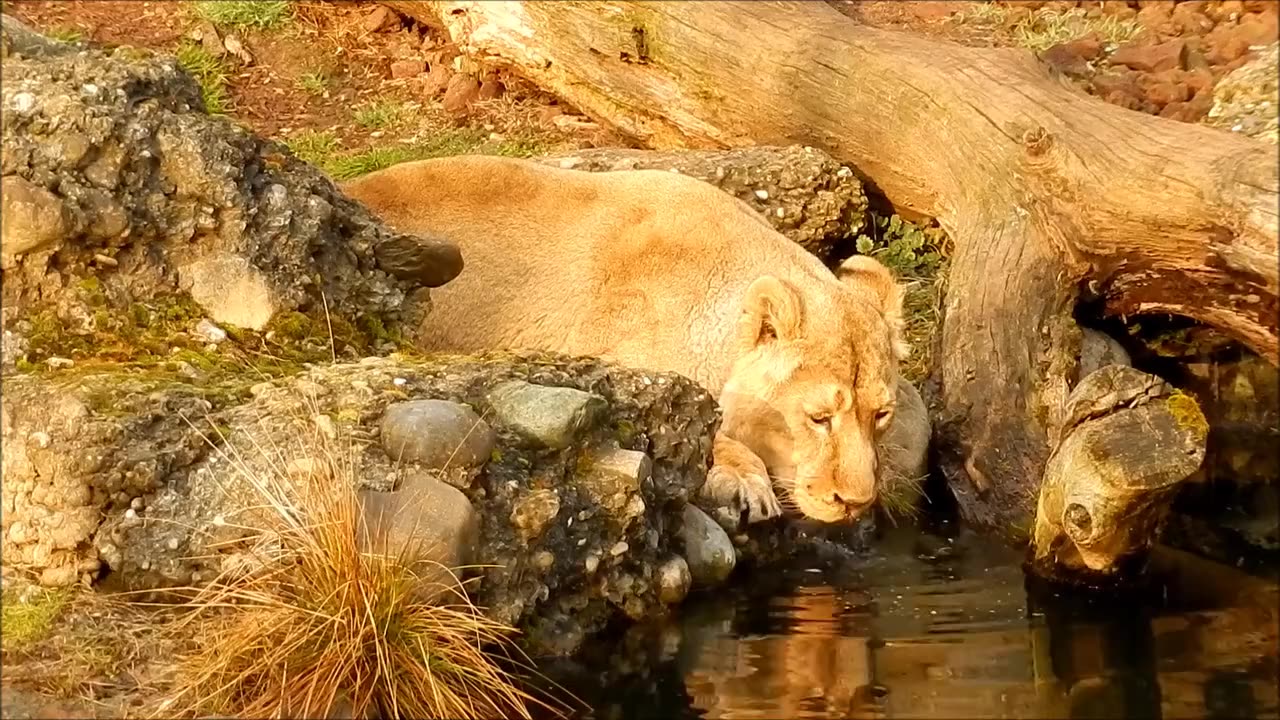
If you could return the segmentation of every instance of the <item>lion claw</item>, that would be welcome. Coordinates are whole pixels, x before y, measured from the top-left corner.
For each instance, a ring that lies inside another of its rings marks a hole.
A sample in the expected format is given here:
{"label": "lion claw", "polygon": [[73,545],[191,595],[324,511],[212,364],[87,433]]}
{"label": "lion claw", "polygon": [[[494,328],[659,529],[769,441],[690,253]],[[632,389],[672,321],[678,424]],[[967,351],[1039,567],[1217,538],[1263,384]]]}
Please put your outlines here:
{"label": "lion claw", "polygon": [[750,472],[744,472],[722,465],[713,467],[703,488],[704,495],[720,506],[729,508],[738,516],[745,519],[746,525],[767,520],[782,515],[782,508],[774,492],[768,476]]}

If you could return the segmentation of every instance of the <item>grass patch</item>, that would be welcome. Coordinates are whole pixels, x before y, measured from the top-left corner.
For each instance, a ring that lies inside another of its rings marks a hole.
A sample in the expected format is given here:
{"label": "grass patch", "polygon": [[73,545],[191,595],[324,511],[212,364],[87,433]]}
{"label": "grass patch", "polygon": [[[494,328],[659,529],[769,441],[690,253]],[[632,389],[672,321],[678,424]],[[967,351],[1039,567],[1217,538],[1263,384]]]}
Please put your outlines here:
{"label": "grass patch", "polygon": [[189,41],[183,41],[176,50],[175,54],[181,66],[194,76],[200,86],[206,110],[211,115],[225,114],[230,108],[227,87],[229,76],[227,67],[221,59],[207,51],[202,46]]}
{"label": "grass patch", "polygon": [[43,32],[49,38],[63,42],[74,43],[79,42],[83,37],[82,32],[75,28],[69,27],[54,27]]}
{"label": "grass patch", "polygon": [[427,559],[422,548],[409,544],[390,546],[381,535],[370,537],[364,530],[355,487],[359,477],[360,449],[349,438],[345,450],[316,431],[294,451],[259,447],[269,468],[287,467],[290,453],[309,458],[307,474],[255,470],[233,449],[222,455],[254,490],[264,512],[256,524],[261,535],[248,564],[228,571],[204,588],[180,590],[190,601],[178,606],[182,615],[165,632],[190,639],[190,648],[177,656],[173,685],[158,710],[164,716],[325,717],[341,708],[350,716],[445,718],[530,717],[530,706],[556,707],[524,691],[507,668],[523,664],[512,657],[514,629],[488,619],[466,598],[465,589],[449,571]]}
{"label": "grass patch", "polygon": [[[1042,8],[1016,22],[1008,30],[1010,38],[1015,45],[1037,52],[1041,52],[1056,45],[1094,34],[1101,42],[1119,45],[1133,39],[1141,29],[1136,19],[1122,19],[1108,15],[1088,17],[1086,10],[1079,8],[1062,9]],[[1009,18],[1009,9],[991,2],[984,2],[952,16],[952,21],[986,27],[1005,26]]]}
{"label": "grass patch", "polygon": [[423,141],[407,144],[377,146],[361,150],[344,152],[340,150],[340,142],[332,132],[310,132],[300,133],[286,142],[287,147],[299,158],[319,168],[335,179],[344,180],[367,174],[402,162],[466,154],[484,154],[514,157],[529,157],[545,151],[544,142],[532,137],[505,138],[500,140],[491,140],[487,132],[470,128],[460,128],[440,132]]}
{"label": "grass patch", "polygon": [[15,591],[8,589],[3,592],[0,622],[3,632],[0,636],[0,645],[5,653],[23,652],[33,648],[47,637],[67,604],[70,592],[66,590],[37,590],[33,596],[24,599]]}
{"label": "grass patch", "polygon": [[406,110],[403,104],[392,100],[376,100],[357,107],[353,114],[353,118],[356,124],[363,128],[373,130],[382,129],[395,124],[405,117]]}
{"label": "grass patch", "polygon": [[241,29],[272,29],[283,23],[289,17],[290,5],[287,0],[199,0],[191,5],[200,18],[219,26]]}
{"label": "grass patch", "polygon": [[298,88],[311,95],[316,96],[322,96],[328,89],[330,78],[328,74],[320,71],[304,73],[300,75],[296,83]]}

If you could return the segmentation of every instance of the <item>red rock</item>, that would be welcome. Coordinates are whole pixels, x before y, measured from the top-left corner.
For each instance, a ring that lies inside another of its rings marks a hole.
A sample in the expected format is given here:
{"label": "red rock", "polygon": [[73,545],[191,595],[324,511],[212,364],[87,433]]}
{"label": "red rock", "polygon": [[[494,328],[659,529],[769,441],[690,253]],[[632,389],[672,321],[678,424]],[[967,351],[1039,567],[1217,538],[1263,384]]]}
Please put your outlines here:
{"label": "red rock", "polygon": [[1108,96],[1115,93],[1134,96],[1141,95],[1141,90],[1134,73],[1122,70],[1113,69],[1094,76],[1091,80],[1091,85],[1095,93],[1101,96]]}
{"label": "red rock", "polygon": [[1171,16],[1171,22],[1177,26],[1183,35],[1201,35],[1206,33],[1214,27],[1214,22],[1197,10],[1190,8],[1188,3],[1181,3],[1175,7]]}
{"label": "red rock", "polygon": [[555,105],[551,105],[543,108],[538,112],[538,118],[540,123],[549,127],[554,127],[554,118],[563,114],[562,107]]}
{"label": "red rock", "polygon": [[422,81],[422,92],[428,97],[433,97],[445,91],[450,81],[454,74],[453,70],[444,63],[436,63],[431,66],[429,71]]}
{"label": "red rock", "polygon": [[1086,60],[1092,60],[1097,58],[1101,54],[1102,44],[1099,38],[1096,34],[1090,33],[1090,34],[1063,44],[1066,47],[1070,49],[1073,53]]}
{"label": "red rock", "polygon": [[1091,69],[1086,60],[1064,43],[1052,47],[1041,53],[1040,58],[1045,64],[1070,77],[1085,77],[1090,73]]}
{"label": "red rock", "polygon": [[1212,87],[1196,92],[1192,99],[1188,102],[1184,111],[1187,122],[1198,122],[1207,116],[1214,104],[1214,95]]}
{"label": "red rock", "polygon": [[422,60],[414,60],[404,59],[395,61],[390,64],[390,74],[393,79],[405,79],[415,77],[425,72],[426,66]]}
{"label": "red rock", "polygon": [[1109,61],[1113,65],[1123,65],[1135,70],[1150,72],[1182,67],[1185,51],[1185,43],[1180,40],[1171,40],[1155,45],[1125,45],[1114,52]]}
{"label": "red rock", "polygon": [[447,43],[431,49],[424,53],[427,62],[433,68],[440,64],[450,64],[454,59],[462,54],[454,43]]}
{"label": "red rock", "polygon": [[1135,12],[1127,0],[1102,0],[1101,5],[1102,14],[1110,16],[1121,14],[1131,14]]}
{"label": "red rock", "polygon": [[1242,4],[1245,12],[1274,13],[1280,12],[1280,7],[1277,6],[1276,0],[1243,0]]}
{"label": "red rock", "polygon": [[1159,37],[1170,37],[1176,35],[1178,31],[1178,26],[1172,22],[1170,14],[1165,6],[1150,6],[1140,9],[1135,17],[1136,22],[1147,31]]}
{"label": "red rock", "polygon": [[1146,91],[1146,99],[1153,104],[1162,107],[1175,102],[1182,103],[1189,99],[1191,93],[1185,84],[1161,82],[1151,85]]}
{"label": "red rock", "polygon": [[1207,15],[1217,21],[1236,19],[1242,15],[1245,11],[1243,2],[1239,0],[1224,0],[1224,1],[1210,8],[1206,12]]}
{"label": "red rock", "polygon": [[1190,91],[1194,94],[1199,94],[1207,91],[1211,93],[1214,86],[1214,80],[1212,75],[1208,69],[1198,69],[1185,72],[1184,81]]}
{"label": "red rock", "polygon": [[402,21],[397,13],[386,6],[378,5],[363,19],[362,26],[368,32],[383,32],[399,29]]}
{"label": "red rock", "polygon": [[1004,3],[1007,8],[1021,8],[1034,11],[1042,7],[1046,4],[1047,0],[1009,0]]}
{"label": "red rock", "polygon": [[1212,67],[1221,67],[1244,56],[1249,51],[1249,44],[1245,39],[1229,33],[1223,37],[1216,39],[1210,46],[1206,54],[1206,58]]}
{"label": "red rock", "polygon": [[1162,117],[1181,121],[1185,121],[1183,115],[1186,104],[1185,102],[1176,101],[1163,106],[1158,114]]}
{"label": "red rock", "polygon": [[1263,13],[1253,12],[1242,16],[1236,29],[1236,35],[1247,41],[1250,46],[1264,46],[1276,42],[1280,33],[1280,16],[1274,13]]}
{"label": "red rock", "polygon": [[450,80],[446,89],[442,102],[445,111],[452,114],[462,114],[479,98],[480,83],[474,76],[463,74],[456,74]]}
{"label": "red rock", "polygon": [[1166,18],[1171,14],[1175,4],[1175,0],[1138,0],[1138,5],[1140,13],[1149,9],[1153,8],[1160,13]]}
{"label": "red rock", "polygon": [[505,91],[505,85],[499,80],[497,76],[491,73],[487,75],[481,83],[478,94],[479,99],[483,100],[494,99],[502,96]]}

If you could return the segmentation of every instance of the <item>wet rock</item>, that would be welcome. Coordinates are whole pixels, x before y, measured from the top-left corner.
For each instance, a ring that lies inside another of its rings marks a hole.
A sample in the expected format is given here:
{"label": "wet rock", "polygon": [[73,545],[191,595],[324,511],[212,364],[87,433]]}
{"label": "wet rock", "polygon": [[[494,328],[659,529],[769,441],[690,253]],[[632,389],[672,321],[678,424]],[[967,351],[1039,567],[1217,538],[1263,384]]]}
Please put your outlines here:
{"label": "wet rock", "polygon": [[56,195],[19,176],[6,175],[0,183],[0,252],[7,256],[17,256],[39,249],[59,244],[68,238],[72,223],[67,207]]}
{"label": "wet rock", "polygon": [[1111,55],[1109,62],[1113,65],[1122,65],[1142,72],[1156,72],[1183,67],[1186,49],[1186,42],[1180,39],[1167,41],[1156,45],[1145,45],[1129,44],[1118,49]]}
{"label": "wet rock", "polygon": [[688,565],[683,557],[676,555],[662,564],[657,571],[660,601],[667,604],[676,604],[682,601],[689,591],[692,581],[692,576]]}
{"label": "wet rock", "polygon": [[722,582],[730,575],[736,564],[737,558],[733,543],[720,525],[698,507],[691,504],[685,506],[681,534],[684,546],[684,555],[693,583],[702,586],[713,586]]}
{"label": "wet rock", "polygon": [[528,441],[553,449],[564,448],[571,444],[582,430],[591,423],[604,406],[604,400],[598,396],[571,388],[539,386],[518,380],[495,387],[488,398],[496,420],[511,427]]}
{"label": "wet rock", "polygon": [[[395,491],[360,490],[364,538],[373,551],[415,557],[427,566],[437,562],[450,570],[472,563],[479,540],[479,519],[469,499],[459,489],[421,474],[413,474]],[[442,569],[427,574],[436,582],[443,580]]]}
{"label": "wet rock", "polygon": [[540,537],[560,512],[560,498],[555,490],[543,489],[535,491],[518,501],[512,511],[510,519],[512,523],[526,540]]}
{"label": "wet rock", "polygon": [[[579,486],[585,490],[592,502],[615,513],[625,510],[631,498],[640,492],[642,483],[649,479],[652,469],[652,463],[648,456],[642,452],[610,448],[584,458],[586,467],[580,471]],[[642,501],[639,509],[643,511]]]}
{"label": "wet rock", "polygon": [[401,462],[419,464],[430,470],[465,469],[478,468],[488,461],[496,443],[496,435],[493,429],[468,406],[442,400],[416,400],[392,405],[387,408],[381,423],[380,442],[388,456]]}

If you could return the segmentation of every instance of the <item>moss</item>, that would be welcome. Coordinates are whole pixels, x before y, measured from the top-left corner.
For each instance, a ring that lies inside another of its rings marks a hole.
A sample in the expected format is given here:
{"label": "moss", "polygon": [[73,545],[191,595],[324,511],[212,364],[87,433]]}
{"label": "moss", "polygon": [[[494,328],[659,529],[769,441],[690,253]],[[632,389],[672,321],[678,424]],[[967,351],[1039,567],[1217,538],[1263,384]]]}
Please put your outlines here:
{"label": "moss", "polygon": [[1166,406],[1179,428],[1195,433],[1198,440],[1202,441],[1208,436],[1209,424],[1196,400],[1182,391],[1178,390],[1165,400]]}
{"label": "moss", "polygon": [[620,420],[615,427],[615,437],[622,448],[629,448],[635,439],[638,433],[638,429],[632,422],[625,420]]}
{"label": "moss", "polygon": [[4,627],[0,638],[5,652],[22,652],[32,648],[48,636],[71,596],[69,590],[40,590],[24,603],[15,590],[6,589],[3,593],[0,617],[0,626]]}

